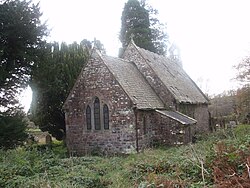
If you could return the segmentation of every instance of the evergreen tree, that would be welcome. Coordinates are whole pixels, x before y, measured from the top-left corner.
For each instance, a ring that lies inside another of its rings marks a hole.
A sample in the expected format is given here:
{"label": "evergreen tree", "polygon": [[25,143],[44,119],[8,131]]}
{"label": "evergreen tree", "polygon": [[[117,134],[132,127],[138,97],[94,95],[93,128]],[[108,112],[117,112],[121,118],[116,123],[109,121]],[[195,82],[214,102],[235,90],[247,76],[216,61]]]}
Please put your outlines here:
{"label": "evergreen tree", "polygon": [[5,112],[0,113],[0,148],[7,149],[13,148],[17,146],[22,145],[24,141],[28,138],[28,134],[26,132],[27,123],[24,118],[25,116],[20,108],[16,108],[13,110],[8,110]]}
{"label": "evergreen tree", "polygon": [[158,12],[154,9],[143,2],[141,3],[137,0],[128,0],[124,7],[122,14],[121,21],[120,40],[122,44],[122,49],[120,53],[121,55],[127,46],[132,36],[134,41],[138,46],[153,52],[163,55],[166,53],[166,46],[167,36],[163,29],[163,25],[159,21],[156,16]]}
{"label": "evergreen tree", "polygon": [[152,41],[155,49],[154,52],[161,55],[167,55],[168,48],[167,46],[168,40],[168,36],[166,32],[165,33],[166,27],[166,25],[160,22],[158,18],[157,19],[158,14],[158,10],[154,9],[153,7],[148,4],[144,3],[147,2],[144,0],[141,2],[143,7],[144,7],[149,11],[150,27],[152,35]]}
{"label": "evergreen tree", "polygon": [[26,87],[28,82],[31,71],[35,61],[37,61],[39,51],[42,47],[44,43],[43,37],[47,35],[47,30],[45,25],[40,22],[40,17],[42,14],[40,13],[39,4],[35,5],[30,2],[23,0],[8,0],[0,2],[0,107],[6,107],[17,103],[15,96],[21,87]]}
{"label": "evergreen tree", "polygon": [[24,0],[4,0],[0,2],[0,147],[6,149],[21,145],[27,137],[26,128],[27,124],[24,120],[24,115],[18,106],[18,101],[16,97],[21,88],[26,87],[29,82],[30,76],[34,65],[38,60],[40,51],[44,45],[44,38],[47,34],[47,29],[45,25],[40,22],[41,13],[40,12],[39,4],[35,5]]}

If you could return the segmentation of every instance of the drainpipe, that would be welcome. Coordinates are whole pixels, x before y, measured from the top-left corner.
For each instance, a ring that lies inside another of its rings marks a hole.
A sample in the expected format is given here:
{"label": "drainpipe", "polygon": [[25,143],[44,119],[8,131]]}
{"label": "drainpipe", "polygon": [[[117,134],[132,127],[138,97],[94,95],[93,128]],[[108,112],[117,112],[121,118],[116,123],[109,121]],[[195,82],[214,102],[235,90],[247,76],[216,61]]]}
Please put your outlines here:
{"label": "drainpipe", "polygon": [[135,124],[136,138],[136,150],[138,154],[139,151],[138,136],[138,130],[137,115],[137,108],[135,103],[133,109],[134,110],[135,118]]}

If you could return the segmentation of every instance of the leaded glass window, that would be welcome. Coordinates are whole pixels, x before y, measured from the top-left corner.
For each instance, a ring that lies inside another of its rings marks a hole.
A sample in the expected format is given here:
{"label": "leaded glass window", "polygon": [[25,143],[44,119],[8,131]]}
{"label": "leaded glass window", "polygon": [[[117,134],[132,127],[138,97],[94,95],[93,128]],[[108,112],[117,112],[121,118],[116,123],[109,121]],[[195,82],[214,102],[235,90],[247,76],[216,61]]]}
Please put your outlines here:
{"label": "leaded glass window", "polygon": [[89,105],[88,104],[86,111],[86,116],[87,130],[91,130],[91,109]]}
{"label": "leaded glass window", "polygon": [[104,103],[103,110],[103,115],[104,125],[104,129],[109,129],[109,110],[107,105],[105,104]]}

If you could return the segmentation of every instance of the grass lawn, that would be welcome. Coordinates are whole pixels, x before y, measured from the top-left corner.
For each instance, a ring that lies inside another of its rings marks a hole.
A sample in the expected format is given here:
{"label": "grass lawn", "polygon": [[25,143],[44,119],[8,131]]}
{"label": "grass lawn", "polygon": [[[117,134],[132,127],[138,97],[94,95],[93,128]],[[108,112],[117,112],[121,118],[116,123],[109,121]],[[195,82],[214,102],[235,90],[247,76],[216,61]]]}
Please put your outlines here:
{"label": "grass lawn", "polygon": [[214,187],[215,184],[218,187],[250,187],[250,180],[247,168],[250,158],[250,125],[241,125],[236,128],[228,130],[222,130],[212,134],[201,136],[196,144],[169,148],[160,148],[148,149],[141,153],[125,156],[102,157],[98,156],[68,157],[66,150],[62,143],[57,142],[52,145],[52,149],[48,148],[44,145],[36,145],[24,147],[6,151],[0,150],[0,187],[32,187],[37,188],[56,187],[81,187],[96,188],[108,187],[121,188],[138,187],[142,188],[151,187]]}

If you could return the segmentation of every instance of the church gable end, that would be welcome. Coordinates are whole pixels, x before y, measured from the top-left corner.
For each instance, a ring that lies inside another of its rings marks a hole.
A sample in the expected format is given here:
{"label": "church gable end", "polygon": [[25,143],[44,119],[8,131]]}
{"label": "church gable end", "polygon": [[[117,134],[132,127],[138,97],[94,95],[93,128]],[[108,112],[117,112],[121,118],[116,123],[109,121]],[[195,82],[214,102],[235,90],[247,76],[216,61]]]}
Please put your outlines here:
{"label": "church gable end", "polygon": [[[132,150],[135,146],[135,134],[133,126],[134,122],[134,114],[132,108],[132,103],[130,99],[119,83],[103,61],[102,57],[96,57],[90,59],[86,66],[85,66],[65,104],[66,134],[67,145],[70,151],[71,152],[75,152],[82,154],[90,153],[95,150],[99,150],[102,152],[106,152],[110,153],[115,152],[119,153],[126,152],[125,150]],[[128,132],[125,135],[124,132]]]}

